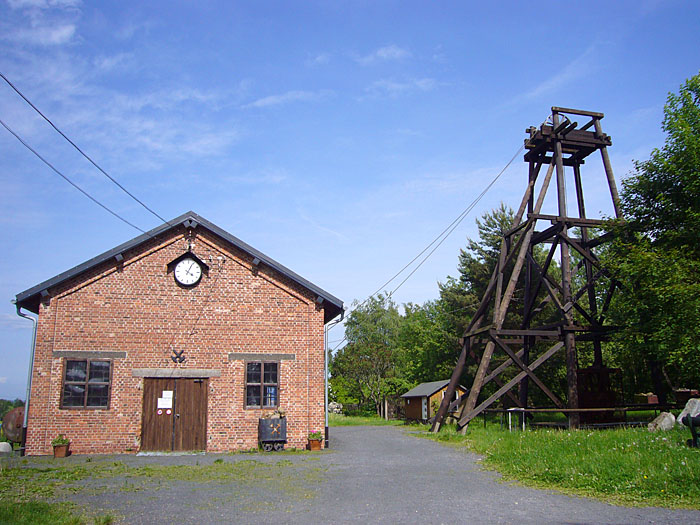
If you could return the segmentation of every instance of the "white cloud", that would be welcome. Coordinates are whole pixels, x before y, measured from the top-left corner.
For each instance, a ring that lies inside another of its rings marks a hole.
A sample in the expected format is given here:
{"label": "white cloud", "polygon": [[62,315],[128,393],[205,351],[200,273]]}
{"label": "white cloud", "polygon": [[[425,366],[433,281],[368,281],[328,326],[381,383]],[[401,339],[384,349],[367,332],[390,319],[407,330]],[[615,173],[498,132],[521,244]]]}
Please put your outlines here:
{"label": "white cloud", "polygon": [[6,329],[15,330],[21,330],[25,329],[30,330],[32,327],[32,323],[27,320],[20,317],[15,314],[0,313],[0,326]]}
{"label": "white cloud", "polygon": [[589,76],[593,69],[593,64],[591,60],[595,55],[596,46],[592,45],[581,54],[565,66],[557,73],[539,84],[522,96],[526,99],[531,99],[542,95],[551,93],[570,83],[575,80]]}
{"label": "white cloud", "polygon": [[121,70],[128,67],[133,58],[133,55],[129,53],[120,53],[112,56],[103,56],[95,58],[93,62],[96,68],[103,72],[109,72],[115,70]]}
{"label": "white cloud", "polygon": [[76,27],[72,24],[65,24],[60,26],[54,26],[34,27],[30,29],[22,29],[6,35],[5,40],[18,40],[30,44],[47,46],[64,44],[70,41],[74,36]]}
{"label": "white cloud", "polygon": [[330,62],[331,56],[329,53],[321,53],[308,58],[305,62],[305,65],[312,67],[324,65]]}
{"label": "white cloud", "polygon": [[282,94],[269,96],[258,99],[248,104],[242,106],[242,108],[260,108],[286,104],[291,102],[304,101],[314,101],[325,97],[333,92],[327,90],[317,91],[309,91],[293,90]]}
{"label": "white cloud", "polygon": [[371,95],[387,95],[393,97],[403,94],[410,91],[431,91],[436,85],[435,80],[430,78],[424,78],[420,79],[413,79],[401,82],[386,79],[375,81],[364,90]]}
{"label": "white cloud", "polygon": [[81,0],[6,0],[12,9],[47,9],[52,7],[61,8],[71,8],[81,5]]}
{"label": "white cloud", "polygon": [[76,33],[76,17],[80,15],[79,6],[80,2],[76,0],[8,0],[8,4],[12,10],[19,12],[21,19],[5,20],[0,31],[0,38],[7,41],[24,43],[41,46],[56,46],[68,43],[73,39]]}
{"label": "white cloud", "polygon": [[380,62],[398,60],[402,60],[411,57],[411,52],[392,44],[387,46],[382,47],[365,56],[355,58],[356,62],[364,66],[368,66]]}

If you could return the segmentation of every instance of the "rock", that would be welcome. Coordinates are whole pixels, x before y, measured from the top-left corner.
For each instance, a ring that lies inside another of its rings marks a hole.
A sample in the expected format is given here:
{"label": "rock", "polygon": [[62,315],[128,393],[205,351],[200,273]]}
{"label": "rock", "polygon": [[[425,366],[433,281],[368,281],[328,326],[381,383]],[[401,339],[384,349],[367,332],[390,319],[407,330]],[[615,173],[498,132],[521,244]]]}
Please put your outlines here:
{"label": "rock", "polygon": [[648,430],[651,432],[659,431],[660,430],[667,431],[672,429],[675,425],[676,420],[672,413],[666,412],[661,412],[652,422],[648,424]]}
{"label": "rock", "polygon": [[12,454],[12,446],[10,443],[6,442],[0,442],[0,456],[8,456]]}
{"label": "rock", "polygon": [[687,415],[694,417],[700,415],[700,398],[692,398],[689,399],[680,415],[678,416],[677,421],[679,425],[684,425],[680,421]]}
{"label": "rock", "polygon": [[330,402],[328,405],[328,409],[329,413],[340,414],[342,414],[343,405],[341,403],[335,402]]}

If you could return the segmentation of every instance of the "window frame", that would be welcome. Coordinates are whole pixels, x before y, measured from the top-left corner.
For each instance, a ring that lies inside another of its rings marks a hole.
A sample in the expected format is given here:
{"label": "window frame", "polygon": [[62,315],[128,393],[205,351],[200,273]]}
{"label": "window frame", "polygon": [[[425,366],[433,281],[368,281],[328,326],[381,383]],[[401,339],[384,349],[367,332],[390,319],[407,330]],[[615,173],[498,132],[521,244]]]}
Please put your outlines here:
{"label": "window frame", "polygon": [[[62,381],[61,385],[59,409],[64,410],[110,410],[111,406],[111,396],[112,390],[114,362],[112,359],[98,358],[67,357],[63,359],[63,366]],[[93,382],[92,385],[107,385],[108,392],[107,395],[107,406],[88,406],[87,403],[90,369],[91,362],[107,362],[110,364],[109,369],[109,377],[108,382]],[[71,385],[80,385],[84,386],[85,390],[83,401],[83,405],[79,406],[64,406],[64,394],[66,384]],[[75,381],[66,381],[67,369],[68,371],[67,363],[70,361],[86,361],[86,376],[85,381],[81,382]]]}
{"label": "window frame", "polygon": [[[280,406],[280,385],[281,365],[280,361],[272,360],[262,360],[248,360],[244,361],[244,409],[249,410],[256,410],[275,409]],[[276,405],[264,405],[265,396],[264,393],[265,386],[274,386],[277,388]],[[260,383],[248,382],[248,364],[260,364]],[[265,383],[265,364],[275,364],[277,367],[277,381],[274,383]],[[248,386],[259,386],[260,405],[248,405]]]}

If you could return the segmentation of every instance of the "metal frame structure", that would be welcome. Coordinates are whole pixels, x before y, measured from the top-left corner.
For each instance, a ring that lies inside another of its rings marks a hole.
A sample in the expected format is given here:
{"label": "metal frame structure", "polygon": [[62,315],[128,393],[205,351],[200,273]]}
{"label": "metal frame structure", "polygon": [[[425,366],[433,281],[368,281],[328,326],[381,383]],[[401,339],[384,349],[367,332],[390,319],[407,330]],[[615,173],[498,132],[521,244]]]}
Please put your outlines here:
{"label": "metal frame structure", "polygon": [[[552,106],[551,117],[538,128],[528,127],[524,159],[529,168],[528,185],[510,230],[503,235],[499,258],[481,302],[460,342],[462,349],[446,393],[431,430],[437,432],[448,414],[458,411],[457,426],[464,431],[470,421],[506,394],[514,406],[528,408],[528,383],[533,383],[559,408],[567,414],[570,428],[577,428],[580,421],[579,406],[577,341],[591,341],[594,349],[593,370],[604,372],[601,344],[614,328],[605,325],[605,316],[617,283],[609,277],[595,253],[595,248],[610,240],[609,234],[597,232],[604,220],[587,218],[584,198],[581,168],[588,156],[599,150],[615,214],[620,218],[620,202],[607,150],[612,141],[601,129],[601,113]],[[561,350],[565,350],[567,377],[567,402],[562,401],[535,373],[536,369]],[[470,391],[451,403],[457,385],[464,371],[468,357],[479,363]],[[557,214],[542,214],[546,193],[555,174]],[[569,215],[566,183],[571,174],[573,179],[577,213]],[[497,391],[477,404],[482,389],[492,381],[498,385]],[[523,292],[521,316],[515,316],[514,295],[518,286]],[[534,247],[549,245],[544,261],[535,257]],[[499,377],[513,364],[518,372],[506,382]],[[506,359],[492,369],[492,361],[496,350]],[[554,275],[552,262],[558,254],[560,277]],[[511,391],[517,384],[520,388],[518,397]],[[584,119],[581,127],[572,118]],[[540,190],[535,199],[536,187]]]}

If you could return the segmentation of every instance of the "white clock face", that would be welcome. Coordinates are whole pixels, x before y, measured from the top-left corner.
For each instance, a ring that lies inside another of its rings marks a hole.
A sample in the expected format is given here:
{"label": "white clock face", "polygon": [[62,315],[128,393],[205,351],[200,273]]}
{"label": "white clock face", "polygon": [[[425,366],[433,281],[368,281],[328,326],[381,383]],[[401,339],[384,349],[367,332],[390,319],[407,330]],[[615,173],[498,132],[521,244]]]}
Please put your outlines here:
{"label": "white clock face", "polygon": [[182,260],[175,265],[174,276],[177,282],[184,286],[193,286],[198,283],[202,275],[202,267],[193,259],[188,257]]}

